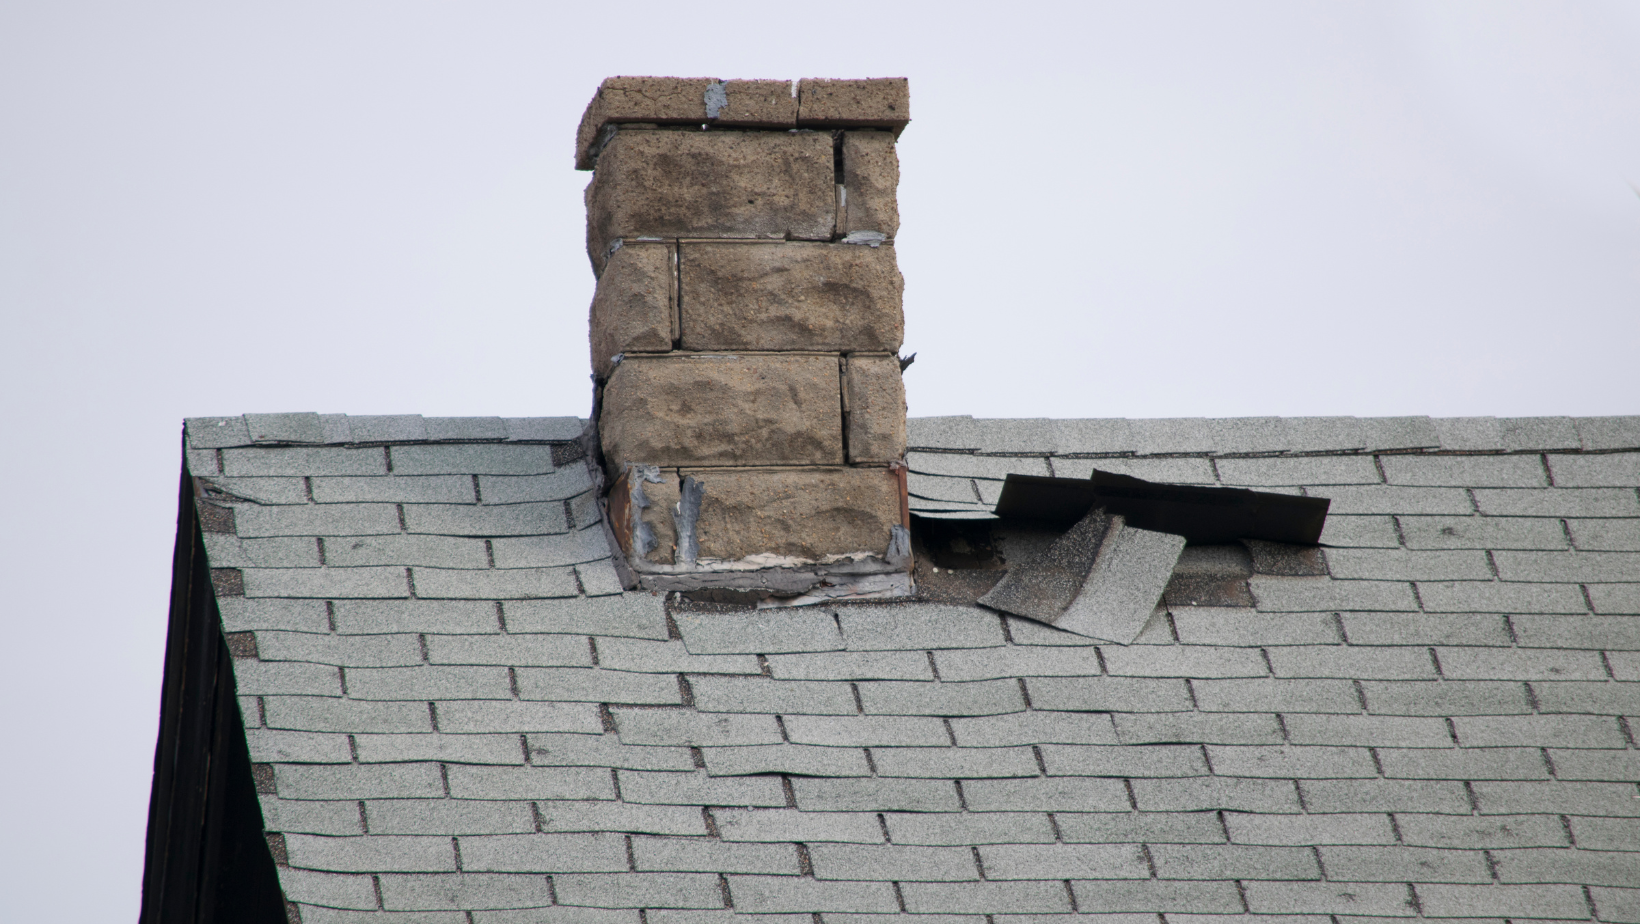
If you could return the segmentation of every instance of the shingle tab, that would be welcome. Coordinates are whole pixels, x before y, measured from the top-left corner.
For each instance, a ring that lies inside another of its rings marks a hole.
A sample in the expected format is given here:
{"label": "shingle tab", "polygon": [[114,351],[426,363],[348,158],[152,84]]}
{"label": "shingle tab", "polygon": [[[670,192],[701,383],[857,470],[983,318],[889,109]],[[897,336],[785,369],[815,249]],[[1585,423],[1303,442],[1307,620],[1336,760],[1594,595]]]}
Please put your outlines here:
{"label": "shingle tab", "polygon": [[613,713],[623,744],[718,746],[772,744],[782,741],[778,726],[773,715],[741,715],[700,713],[678,709],[613,709]]}
{"label": "shingle tab", "polygon": [[1000,622],[995,614],[979,609],[933,604],[907,604],[895,606],[857,607],[840,607],[837,614],[846,647],[855,651],[948,648],[968,648],[1003,645],[1004,640]]}
{"label": "shingle tab", "polygon": [[[527,802],[435,799],[388,799],[367,801],[365,813],[371,832],[377,834],[434,834],[446,837],[473,834],[504,834],[533,832],[535,828],[530,806]],[[356,823],[359,816],[357,803],[348,802]]]}
{"label": "shingle tab", "polygon": [[224,474],[231,476],[314,476],[337,475],[384,475],[388,473],[386,458],[381,448],[315,447],[248,447],[221,450]]}
{"label": "shingle tab", "polygon": [[1072,880],[1077,907],[1083,914],[1120,912],[1238,914],[1245,910],[1235,883],[1226,881],[1214,882],[1196,882],[1172,880],[1100,880]]}
{"label": "shingle tab", "polygon": [[839,650],[844,646],[836,622],[830,614],[818,609],[807,608],[800,610],[765,610],[749,613],[677,614],[675,620],[686,647],[695,654],[757,653],[766,654]]}
{"label": "shingle tab", "polygon": [[707,773],[713,776],[742,776],[775,773],[820,777],[862,777],[872,775],[863,750],[794,744],[778,744],[708,748],[702,749]]}
{"label": "shingle tab", "polygon": [[882,829],[873,813],[809,812],[780,808],[764,809],[724,808],[712,812],[722,838],[727,841],[783,842],[821,843],[826,842],[861,843],[883,843]]}
{"label": "shingle tab", "polygon": [[526,700],[635,704],[682,704],[682,693],[675,676],[576,667],[550,668],[521,668],[515,671],[519,698]]}
{"label": "shingle tab", "polygon": [[1596,451],[1618,449],[1630,449],[1640,447],[1640,417],[1630,416],[1612,416],[1608,417],[1581,417],[1574,420],[1585,451]]}
{"label": "shingle tab", "polygon": [[1062,912],[1071,910],[1069,896],[1059,881],[1018,881],[1010,882],[931,883],[927,882],[904,883],[900,890],[904,896],[907,910],[912,913],[949,912],[1012,912]]}
{"label": "shingle tab", "polygon": [[1245,883],[1246,907],[1255,914],[1328,914],[1379,917],[1412,917],[1418,913],[1411,894],[1405,884],[1336,882],[1254,882]]}
{"label": "shingle tab", "polygon": [[1338,844],[1387,845],[1396,843],[1396,831],[1386,813],[1345,813],[1302,815],[1280,815],[1240,812],[1226,812],[1224,818],[1230,841],[1243,844],[1286,845],[1302,846]]}
{"label": "shingle tab", "polygon": [[926,716],[837,716],[791,715],[782,718],[786,732],[792,743],[839,747],[938,746],[949,744],[949,736],[943,723],[938,718]]}
{"label": "shingle tab", "polygon": [[532,834],[465,837],[461,839],[462,869],[472,872],[526,872],[559,873],[625,871],[628,867],[624,838],[610,833],[593,834]]}
{"label": "shingle tab", "polygon": [[[798,808],[804,811],[892,812],[896,811],[935,812],[958,811],[960,805],[954,784],[949,781],[905,779],[838,779],[807,778],[792,780]],[[974,786],[990,785],[998,781],[981,781],[969,785]]]}
{"label": "shingle tab", "polygon": [[525,568],[480,570],[415,567],[413,572],[417,596],[426,599],[456,599],[521,600],[576,597],[580,592],[573,570],[566,568]]}
{"label": "shingle tab", "polygon": [[[789,845],[747,843],[733,844],[706,838],[635,837],[633,841],[634,864],[639,871],[706,872],[796,874],[800,871],[797,851]],[[624,868],[625,856],[623,851],[621,859]]]}
{"label": "shingle tab", "polygon": [[1019,684],[1005,680],[942,683],[881,681],[863,682],[857,685],[865,713],[871,715],[910,715],[965,716],[990,715],[1022,711],[1025,707]]}
{"label": "shingle tab", "polygon": [[1003,812],[948,812],[944,813],[887,813],[884,823],[893,843],[954,846],[1033,843],[1046,844],[1056,841],[1054,828],[1045,813]]}
{"label": "shingle tab", "polygon": [[1382,457],[1381,463],[1389,484],[1429,486],[1482,487],[1545,487],[1548,483],[1541,457],[1535,455],[1481,456],[1391,456]]}
{"label": "shingle tab", "polygon": [[821,911],[830,912],[895,912],[898,907],[893,888],[888,882],[829,882],[803,877],[783,877],[738,875],[727,878],[738,918],[748,913],[799,912]]}
{"label": "shingle tab", "polygon": [[1495,517],[1474,516],[1455,517],[1422,516],[1418,517],[1403,517],[1398,521],[1408,549],[1537,549],[1560,550],[1568,546],[1565,533],[1557,519],[1545,518]]}
{"label": "shingle tab", "polygon": [[692,679],[696,708],[703,712],[829,715],[852,715],[858,713],[854,696],[848,684],[828,681],[783,681],[764,678],[701,676]]}
{"label": "shingle tab", "polygon": [[1640,517],[1640,499],[1633,488],[1586,488],[1557,488],[1544,490],[1500,489],[1477,489],[1473,492],[1479,512],[1493,516],[1569,517]]}

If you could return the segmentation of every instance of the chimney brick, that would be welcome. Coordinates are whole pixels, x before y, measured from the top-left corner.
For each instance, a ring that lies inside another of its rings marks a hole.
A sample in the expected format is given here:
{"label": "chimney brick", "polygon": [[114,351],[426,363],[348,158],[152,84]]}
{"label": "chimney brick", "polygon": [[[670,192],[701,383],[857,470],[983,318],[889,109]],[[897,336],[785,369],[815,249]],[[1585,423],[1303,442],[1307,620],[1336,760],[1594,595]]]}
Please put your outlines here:
{"label": "chimney brick", "polygon": [[590,315],[599,443],[608,480],[608,522],[625,556],[629,578],[651,589],[739,587],[793,595],[826,583],[829,593],[908,593],[910,562],[905,490],[905,396],[897,354],[903,339],[902,290],[893,241],[898,230],[896,137],[909,118],[906,80],[804,80],[794,97],[790,82],[624,77],[605,80],[583,118],[577,138],[577,166],[596,171],[586,191],[588,252],[599,280]]}

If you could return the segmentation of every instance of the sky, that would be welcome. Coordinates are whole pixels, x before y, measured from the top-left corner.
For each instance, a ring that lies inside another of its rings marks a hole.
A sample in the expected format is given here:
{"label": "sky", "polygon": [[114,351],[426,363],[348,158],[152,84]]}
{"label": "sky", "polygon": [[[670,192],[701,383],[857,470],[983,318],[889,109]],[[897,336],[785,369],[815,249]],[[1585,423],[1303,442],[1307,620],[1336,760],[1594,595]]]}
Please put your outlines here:
{"label": "sky", "polygon": [[1269,2],[768,4],[414,2],[140,3],[10,0],[0,4],[0,458],[13,494],[4,509],[0,667],[0,918],[67,922],[133,920],[138,908],[184,416],[286,411],[584,417],[590,405],[585,315],[592,291],[572,137],[582,109],[603,77],[626,74],[761,78],[909,76],[914,120],[901,139],[899,260],[905,279],[907,393],[912,416],[1601,415],[1640,413],[1640,5],[1611,2]]}

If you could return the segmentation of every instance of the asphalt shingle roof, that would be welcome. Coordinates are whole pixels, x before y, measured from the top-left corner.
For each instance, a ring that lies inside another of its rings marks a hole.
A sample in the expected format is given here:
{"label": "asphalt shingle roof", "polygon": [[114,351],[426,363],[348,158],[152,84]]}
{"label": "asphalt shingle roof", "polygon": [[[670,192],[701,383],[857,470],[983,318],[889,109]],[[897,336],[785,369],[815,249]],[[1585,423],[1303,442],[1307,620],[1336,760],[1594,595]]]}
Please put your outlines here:
{"label": "asphalt shingle roof", "polygon": [[567,922],[630,924],[981,922],[1013,924],[1099,915],[1117,924],[1163,921],[1322,924],[1393,918],[1640,921],[1640,418],[1123,420],[1094,421],[915,419],[910,422],[913,511],[938,517],[984,517],[1007,473],[1085,477],[1094,467],[1160,481],[1256,487],[1332,498],[1322,576],[1250,575],[1247,606],[1167,605],[1131,646],[1105,644],[971,606],[924,602],[705,613],[619,587],[576,447],[580,420],[253,415],[188,421],[189,470],[208,483],[207,544],[280,883],[307,924]]}

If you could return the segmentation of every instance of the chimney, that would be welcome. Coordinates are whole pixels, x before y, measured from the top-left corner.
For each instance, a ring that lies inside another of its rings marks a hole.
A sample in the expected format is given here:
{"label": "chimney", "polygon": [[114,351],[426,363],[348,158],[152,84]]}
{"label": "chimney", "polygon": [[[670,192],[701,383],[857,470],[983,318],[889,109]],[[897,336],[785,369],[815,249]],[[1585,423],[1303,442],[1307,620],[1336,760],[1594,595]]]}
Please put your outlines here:
{"label": "chimney", "polygon": [[801,80],[794,95],[790,81],[618,77],[605,80],[586,110],[577,135],[576,165],[595,174],[586,191],[588,251],[598,283],[590,314],[596,426],[607,492],[605,521],[625,558],[627,584],[654,590],[742,589],[788,598],[888,597],[910,593],[909,528],[905,488],[905,403],[898,352],[903,338],[902,286],[893,244],[898,225],[896,137],[909,120],[907,80]]}

